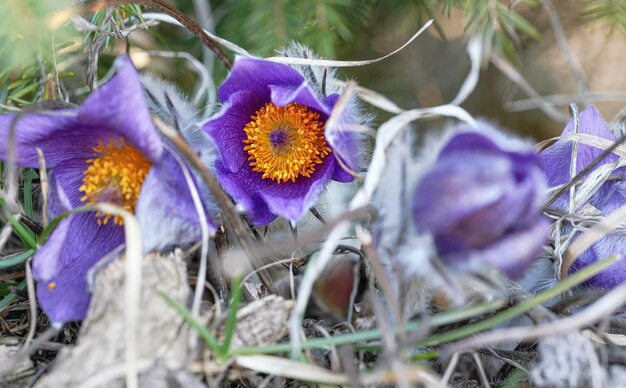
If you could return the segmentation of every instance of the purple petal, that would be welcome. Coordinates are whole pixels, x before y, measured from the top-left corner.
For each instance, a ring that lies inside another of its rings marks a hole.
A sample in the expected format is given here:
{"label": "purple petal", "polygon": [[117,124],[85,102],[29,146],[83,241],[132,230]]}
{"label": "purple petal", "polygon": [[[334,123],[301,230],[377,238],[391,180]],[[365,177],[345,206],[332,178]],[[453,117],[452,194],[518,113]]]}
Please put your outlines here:
{"label": "purple petal", "polygon": [[62,189],[72,208],[76,208],[85,205],[80,199],[85,195],[79,190],[83,183],[84,172],[88,165],[86,160],[82,159],[69,159],[61,163],[54,169],[52,174],[55,180],[55,184]]}
{"label": "purple petal", "polygon": [[316,166],[315,172],[309,178],[301,176],[294,181],[278,183],[270,179],[263,179],[261,173],[255,172],[248,168],[243,168],[236,173],[232,173],[224,168],[219,160],[216,164],[218,176],[224,188],[245,210],[250,215],[253,225],[264,225],[274,220],[279,215],[291,220],[298,220],[320,196],[331,175],[334,161],[332,155],[328,155],[321,164]]}
{"label": "purple petal", "polygon": [[547,240],[550,229],[550,224],[546,219],[537,219],[533,226],[511,233],[496,243],[490,246],[488,250],[481,252],[482,259],[494,266],[511,278],[519,278],[530,263],[533,260],[541,253],[543,246]]}
{"label": "purple petal", "polygon": [[[573,142],[560,140],[541,152],[539,156],[541,166],[545,173],[551,186],[556,186],[570,181],[570,168]],[[588,202],[607,214],[617,209],[624,202],[624,191],[620,189],[618,181],[606,181]],[[597,110],[593,107],[589,107],[579,115],[579,133],[588,134],[615,141],[615,137],[608,127]],[[576,172],[580,172],[584,168],[604,151],[598,148],[579,143],[577,149],[577,161]],[[569,193],[564,193],[553,203],[552,208],[565,208],[569,202]],[[601,160],[600,164],[617,161],[618,157],[614,153]],[[563,135],[573,133],[574,121],[570,120],[563,132]]]}
{"label": "purple petal", "polygon": [[310,178],[300,176],[294,183],[290,182],[284,182],[280,184],[272,184],[259,192],[267,204],[271,212],[292,221],[296,221],[302,217],[317,201],[323,192],[332,175],[334,162],[332,155],[326,156],[322,164],[316,166],[316,169]]}
{"label": "purple petal", "polygon": [[447,228],[472,214],[482,210],[496,203],[515,188],[511,179],[511,162],[503,155],[468,154],[457,157],[449,157],[436,163],[433,167],[419,182],[414,195],[413,213],[418,227],[436,233]]}
{"label": "purple petal", "polygon": [[149,159],[154,162],[158,160],[162,152],[162,144],[158,133],[155,128],[146,102],[144,98],[143,89],[137,71],[127,55],[121,55],[115,60],[116,73],[111,79],[88,97],[79,110],[79,117],[81,122],[99,126],[103,129],[122,136],[141,151]]}
{"label": "purple petal", "polygon": [[40,305],[53,322],[57,323],[80,320],[85,317],[91,296],[88,289],[87,274],[89,270],[97,261],[122,243],[124,239],[124,231],[123,227],[110,223],[102,226],[98,225],[94,213],[78,213],[70,216],[66,225],[63,220],[60,226],[50,235],[46,243],[36,254],[34,258],[33,272],[34,278],[38,281],[37,294]]}
{"label": "purple petal", "polygon": [[[65,159],[79,158],[87,159],[93,156],[93,149],[100,141],[107,143],[118,136],[122,136],[139,149],[151,160],[157,160],[162,150],[159,136],[153,125],[143,94],[137,73],[127,56],[120,56],[115,63],[117,71],[113,78],[90,96],[78,110],[71,109],[40,113],[27,114],[19,118],[15,132],[15,140],[18,166],[38,168],[37,147],[41,148],[48,167],[54,168]],[[9,130],[15,115],[0,115],[0,159],[6,160]]]}
{"label": "purple petal", "polygon": [[58,259],[61,255],[65,240],[67,236],[72,215],[61,220],[48,238],[44,245],[39,248],[34,256],[33,265],[33,272],[35,279],[52,279],[59,271],[59,261]]}
{"label": "purple petal", "polygon": [[[106,142],[112,138],[112,134],[95,125],[81,123],[77,116],[75,111],[67,110],[24,115],[18,120],[15,132],[15,140],[17,159],[17,164],[23,167],[39,168],[36,148],[41,148],[48,168],[54,168],[61,162],[69,158],[80,158],[87,159],[93,156],[92,148],[96,146],[99,140]],[[0,115],[0,160],[6,160],[9,131],[14,115]]]}
{"label": "purple petal", "polygon": [[[568,182],[570,178],[570,168],[572,148],[572,142],[560,140],[539,153],[541,167],[545,171],[550,186],[556,186]],[[579,133],[593,135],[602,138],[614,141],[615,137],[606,124],[597,110],[593,107],[590,107],[579,114]],[[582,170],[604,151],[602,149],[579,143],[577,149],[577,159],[576,174]],[[563,132],[563,135],[573,133],[574,127],[574,122],[572,118],[568,123]],[[611,154],[604,159],[601,163],[614,162],[619,158],[615,155]]]}
{"label": "purple petal", "polygon": [[464,153],[468,151],[477,152],[501,154],[505,153],[510,158],[514,160],[515,164],[525,164],[529,163],[535,166],[538,162],[538,157],[531,149],[531,144],[521,139],[509,136],[486,123],[481,123],[480,130],[463,126],[459,130],[444,147],[440,152],[440,158],[444,158],[457,153]]}
{"label": "purple petal", "polygon": [[540,253],[544,244],[547,239],[550,228],[550,223],[544,219],[537,219],[535,223],[530,227],[512,232],[482,250],[475,250],[458,252],[442,255],[442,260],[458,269],[468,271],[479,272],[484,270],[484,264],[487,263],[498,269],[511,278],[518,278],[528,266]]}
{"label": "purple petal", "polygon": [[265,101],[270,101],[270,91],[267,85],[297,87],[303,83],[304,79],[298,72],[286,65],[264,60],[245,58],[238,58],[235,63],[228,77],[220,87],[218,91],[218,98],[224,102],[228,102],[233,94],[246,89],[259,98]]}
{"label": "purple petal", "polygon": [[332,109],[332,106],[326,106],[317,98],[306,84],[302,84],[298,88],[272,85],[268,85],[271,91],[271,102],[278,106],[284,106],[294,102],[305,106],[311,110],[315,111],[320,114],[320,121],[326,121]]}
{"label": "purple petal", "polygon": [[[359,138],[358,134],[346,127],[360,123],[358,119],[354,114],[353,110],[356,109],[348,104],[334,129],[327,128],[325,132],[326,140],[335,153],[335,157],[339,157],[344,164],[353,172],[357,173],[360,171],[359,164]],[[332,179],[339,182],[352,182],[355,178],[338,163],[333,173]],[[333,94],[324,99],[324,104],[330,107],[334,106],[339,97],[339,94]]]}
{"label": "purple petal", "polygon": [[62,213],[69,211],[73,208],[67,195],[62,187],[58,185],[57,181],[53,173],[48,176],[50,191],[49,189],[48,208],[48,215],[51,220],[55,218]]}
{"label": "purple petal", "polygon": [[243,129],[257,110],[264,106],[264,101],[260,99],[252,93],[248,91],[240,91],[231,95],[229,100],[222,108],[216,117],[210,120],[203,125],[203,130],[208,133],[212,137],[221,156],[221,160],[229,171],[234,173],[238,171],[248,164],[248,154],[244,149],[244,140],[246,136]]}
{"label": "purple petal", "polygon": [[623,259],[626,252],[626,241],[623,236],[609,236],[603,238],[588,249],[572,264],[569,273],[572,274],[585,267],[598,261],[614,255],[620,255],[622,259],[592,278],[585,282],[583,286],[600,289],[609,290],[623,283],[626,279],[626,260]]}
{"label": "purple petal", "polygon": [[[598,191],[592,197],[589,202],[602,211],[606,215],[611,213],[623,205],[626,201],[626,182],[623,180],[609,181],[602,185]],[[622,172],[622,169],[618,170]],[[613,173],[617,173],[617,169],[616,171]]]}
{"label": "purple petal", "polygon": [[247,169],[242,169],[234,173],[223,166],[221,160],[216,161],[216,169],[217,175],[225,191],[229,193],[243,208],[251,218],[251,222],[255,225],[264,225],[269,223],[275,219],[276,215],[271,212],[264,200],[259,194],[259,189],[271,183],[266,179],[262,179],[260,174]]}
{"label": "purple petal", "polygon": [[[442,159],[421,181],[416,192],[415,211],[416,225],[435,234],[436,243],[440,253],[444,254],[456,251],[484,247],[494,242],[519,225],[526,225],[537,216],[538,202],[539,196],[537,191],[541,189],[543,179],[537,179],[531,173],[529,178],[518,182],[514,179],[512,162],[503,155],[479,154],[459,154]],[[539,172],[536,167],[530,171]]]}
{"label": "purple petal", "polygon": [[[142,228],[142,241],[145,251],[166,249],[176,245],[183,246],[202,240],[200,224],[196,208],[189,190],[188,183],[180,166],[176,159],[166,150],[160,162],[154,165],[148,174],[142,188],[136,209],[136,213]],[[204,200],[202,204],[207,220],[207,225],[210,232],[214,232],[216,228],[208,213],[207,207]],[[190,182],[196,191],[201,195],[196,182],[190,170],[185,167],[189,176]]]}
{"label": "purple petal", "polygon": [[[335,158],[340,158],[344,165],[350,169],[354,173],[360,173],[358,150],[360,149],[356,134],[337,129],[331,132],[333,133],[333,139],[331,146],[333,148],[333,152],[332,156]],[[336,166],[333,172],[331,179],[340,182],[351,182],[354,180],[354,176],[343,168],[343,166],[336,160]]]}

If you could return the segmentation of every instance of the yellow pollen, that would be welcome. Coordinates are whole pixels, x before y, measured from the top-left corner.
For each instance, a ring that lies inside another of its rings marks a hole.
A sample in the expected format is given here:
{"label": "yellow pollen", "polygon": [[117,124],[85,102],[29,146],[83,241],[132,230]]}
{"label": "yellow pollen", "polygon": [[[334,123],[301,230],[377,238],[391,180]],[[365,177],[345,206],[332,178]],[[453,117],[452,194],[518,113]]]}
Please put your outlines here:
{"label": "yellow pollen", "polygon": [[272,179],[279,183],[290,181],[295,182],[299,176],[310,177],[315,170],[317,164],[321,164],[325,156],[332,152],[331,148],[327,146],[324,134],[324,124],[319,121],[319,114],[308,110],[306,106],[294,102],[282,107],[277,106],[271,103],[267,103],[254,114],[244,128],[247,138],[243,140],[245,150],[249,155],[250,165],[255,172],[262,173],[262,179]]}
{"label": "yellow pollen", "polygon": [[48,287],[49,291],[53,291],[56,287],[56,282],[50,282],[48,285]]}
{"label": "yellow pollen", "polygon": [[[81,201],[88,205],[100,202],[106,202],[113,203],[133,213],[145,178],[151,166],[150,161],[137,149],[127,144],[121,136],[118,140],[113,140],[106,145],[101,142],[93,149],[95,158],[87,160],[88,167],[83,171],[83,185],[78,189],[84,194]],[[96,212],[97,221],[99,225],[107,224],[112,217],[116,225],[123,225],[123,219],[119,216]]]}

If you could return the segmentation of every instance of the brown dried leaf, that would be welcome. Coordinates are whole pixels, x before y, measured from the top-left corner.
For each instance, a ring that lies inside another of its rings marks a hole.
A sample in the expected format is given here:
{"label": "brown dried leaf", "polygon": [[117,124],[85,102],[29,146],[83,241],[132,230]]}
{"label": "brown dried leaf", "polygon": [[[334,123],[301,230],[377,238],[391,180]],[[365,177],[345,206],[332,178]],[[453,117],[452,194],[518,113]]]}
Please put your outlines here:
{"label": "brown dried leaf", "polygon": [[[119,258],[98,273],[91,305],[87,317],[82,326],[78,345],[64,348],[59,354],[53,370],[38,382],[37,387],[73,387],[82,384],[89,386],[100,385],[110,387],[123,386],[124,369],[119,367],[124,365],[126,344],[124,319],[126,306],[125,291],[125,264],[123,258]],[[179,303],[185,304],[190,291],[187,281],[186,268],[179,250],[165,257],[155,254],[144,256],[142,273],[141,306],[136,337],[137,353],[143,372],[157,363],[173,368],[179,368],[185,363],[187,338],[180,330],[184,319],[164,301],[159,293],[164,292]]]}
{"label": "brown dried leaf", "polygon": [[[287,334],[288,330],[287,326],[290,312],[293,306],[293,301],[289,301],[275,295],[270,295],[253,302],[241,308],[237,314],[237,323],[231,344],[231,349],[246,347],[266,346],[274,343],[282,338]],[[224,329],[227,313],[225,313],[219,320],[219,327],[217,331],[219,340],[223,342],[224,336]]]}

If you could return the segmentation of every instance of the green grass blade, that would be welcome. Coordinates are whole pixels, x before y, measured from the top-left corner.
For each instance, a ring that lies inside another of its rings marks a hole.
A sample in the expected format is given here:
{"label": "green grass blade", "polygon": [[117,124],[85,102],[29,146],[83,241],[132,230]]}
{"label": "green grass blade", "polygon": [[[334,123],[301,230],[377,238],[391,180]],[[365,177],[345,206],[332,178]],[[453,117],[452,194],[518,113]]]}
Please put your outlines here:
{"label": "green grass blade", "polygon": [[216,338],[213,334],[198,322],[192,315],[190,311],[169,296],[165,293],[161,292],[161,295],[169,305],[175,309],[185,320],[188,324],[194,328],[203,339],[212,351],[221,358],[220,353],[220,347]]}
{"label": "green grass blade", "polygon": [[[4,310],[7,307],[14,301],[18,294],[14,291],[10,292],[10,293],[0,300],[0,312]],[[26,287],[26,281],[24,280],[15,287],[20,290],[24,290]]]}
{"label": "green grass blade", "polygon": [[15,219],[11,214],[7,212],[6,214],[15,232],[27,248],[32,249],[37,249],[37,244],[34,233],[28,229]]}
{"label": "green grass blade", "polygon": [[620,256],[611,256],[586,267],[560,282],[556,286],[541,293],[533,298],[519,304],[491,317],[482,321],[440,334],[435,335],[418,342],[418,345],[437,345],[464,338],[482,331],[490,329],[511,319],[521,315],[529,311],[534,307],[544,303],[594,276],[616,262]]}
{"label": "green grass blade", "polygon": [[[369,330],[335,336],[328,338],[320,338],[308,339],[302,343],[302,348],[305,350],[330,346],[337,346],[349,344],[355,344],[359,342],[380,339],[383,333],[378,329]],[[453,311],[433,315],[430,320],[431,327],[436,327],[464,320],[479,315],[493,311],[503,305],[503,301],[493,301],[490,302]],[[264,347],[257,347],[239,348],[233,351],[233,354],[267,354],[287,352],[291,350],[291,343],[282,343]],[[403,330],[407,332],[419,330],[423,324],[421,320],[415,320],[404,325]],[[399,326],[394,329],[397,332],[401,331]]]}
{"label": "green grass blade", "polygon": [[[537,305],[544,303],[592,277],[616,262],[619,257],[613,256],[593,264],[579,271],[561,282],[554,287],[542,293],[531,299],[482,321],[457,329],[435,335],[418,342],[417,345],[436,345],[466,337],[491,328],[496,325],[523,314]],[[330,338],[319,338],[309,339],[303,342],[302,346],[303,350],[350,344],[355,344],[359,342],[381,339],[381,332],[377,329],[335,336]],[[437,327],[460,321],[492,311],[502,306],[502,301],[496,301],[450,312],[435,314],[430,321],[431,327]],[[236,354],[266,354],[287,352],[291,350],[291,343],[282,343],[261,348],[260,347],[240,348],[232,352]],[[418,330],[422,324],[419,319],[408,323],[403,327],[406,332]],[[398,326],[394,329],[398,331]]]}
{"label": "green grass blade", "polygon": [[82,206],[84,207],[77,208],[60,214],[49,222],[47,226],[41,233],[38,237],[37,240],[40,245],[43,245],[47,240],[49,236],[63,219],[71,215],[84,212],[93,211],[94,209],[89,206]]}
{"label": "green grass blade", "polygon": [[37,243],[33,232],[28,229],[15,219],[11,214],[6,214],[14,230],[23,243],[30,249],[37,249]]}
{"label": "green grass blade", "polygon": [[0,269],[4,269],[8,268],[22,264],[29,258],[33,256],[36,251],[32,249],[4,257],[0,259]]}
{"label": "green grass blade", "polygon": [[[6,211],[5,214],[12,226],[14,231],[18,236],[25,246],[30,249],[37,249],[37,244],[34,233],[28,229],[13,217],[13,215]],[[6,207],[4,199],[0,197],[0,208],[4,209]]]}
{"label": "green grass blade", "polygon": [[517,388],[519,387],[530,386],[524,383],[528,383],[528,375],[526,371],[519,369],[514,369],[506,378],[502,384],[502,388]]}
{"label": "green grass blade", "polygon": [[411,360],[416,362],[423,361],[427,361],[436,359],[440,356],[438,351],[428,351],[426,352],[425,352],[413,355],[410,358]]}
{"label": "green grass blade", "polygon": [[23,199],[24,209],[26,216],[30,218],[34,218],[33,199],[33,193],[32,189],[33,185],[33,180],[36,176],[36,173],[31,169],[27,169],[26,175],[23,186]]}
{"label": "green grass blade", "polygon": [[54,230],[58,225],[61,220],[65,218],[71,214],[71,212],[64,212],[66,213],[62,213],[49,222],[49,224],[44,229],[38,237],[37,240],[40,245],[43,245],[47,240],[49,236]]}
{"label": "green grass blade", "polygon": [[237,322],[237,314],[241,299],[242,293],[242,284],[243,276],[237,276],[233,279],[231,289],[233,293],[232,296],[232,301],[226,323],[225,330],[225,334],[224,341],[220,348],[220,352],[222,356],[228,355],[230,346]]}
{"label": "green grass blade", "polygon": [[22,98],[23,97],[29,93],[30,93],[36,90],[40,85],[39,83],[32,83],[17,91],[9,96],[9,100],[14,101],[23,101]]}

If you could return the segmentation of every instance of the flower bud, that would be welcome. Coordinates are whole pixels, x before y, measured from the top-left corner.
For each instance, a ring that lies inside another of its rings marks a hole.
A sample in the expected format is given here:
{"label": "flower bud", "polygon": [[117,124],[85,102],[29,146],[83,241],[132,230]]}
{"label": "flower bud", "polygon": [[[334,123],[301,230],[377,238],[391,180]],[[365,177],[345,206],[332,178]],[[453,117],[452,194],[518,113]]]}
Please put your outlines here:
{"label": "flower bud", "polygon": [[510,277],[518,277],[532,260],[539,254],[548,234],[549,224],[540,214],[541,199],[546,188],[546,180],[539,166],[538,158],[530,144],[507,136],[483,122],[478,129],[463,127],[444,145],[437,159],[418,181],[414,194],[413,211],[414,222],[419,231],[431,234],[438,253],[443,262],[458,270],[476,272],[483,269],[486,263],[495,267]]}

